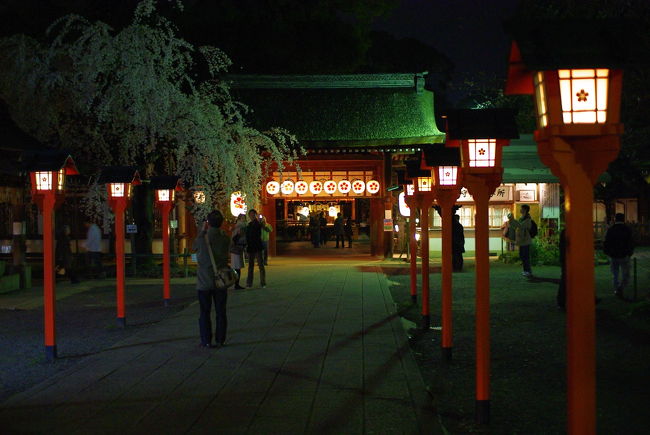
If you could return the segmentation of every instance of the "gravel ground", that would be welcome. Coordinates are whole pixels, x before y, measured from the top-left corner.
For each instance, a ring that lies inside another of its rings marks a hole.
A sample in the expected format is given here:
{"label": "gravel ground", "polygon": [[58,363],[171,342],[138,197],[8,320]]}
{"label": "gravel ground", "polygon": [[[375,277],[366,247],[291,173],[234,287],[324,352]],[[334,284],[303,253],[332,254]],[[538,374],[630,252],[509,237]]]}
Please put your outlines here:
{"label": "gravel ground", "polygon": [[117,327],[115,309],[115,285],[99,287],[58,300],[56,307],[56,326],[58,358],[54,363],[45,362],[43,339],[43,308],[31,310],[0,310],[0,388],[0,402],[12,395],[28,388],[63,370],[67,370],[85,356],[103,351],[134,333],[160,321],[185,307],[196,300],[194,284],[174,285],[172,291],[173,298],[170,307],[164,307],[161,300],[162,285],[146,285],[129,286],[127,282],[126,297],[126,312],[127,328]]}
{"label": "gravel ground", "polygon": [[[454,273],[454,336],[453,361],[446,363],[441,360],[440,331],[433,329],[424,334],[418,329],[410,330],[411,344],[425,381],[429,387],[442,422],[450,433],[531,434],[566,434],[565,313],[554,306],[560,267],[538,267],[533,270],[540,279],[528,281],[520,275],[520,266],[494,262],[491,268],[491,423],[484,426],[474,425],[475,383],[474,335],[474,269],[471,262],[464,273]],[[609,434],[619,433],[636,434],[646,433],[650,423],[648,408],[650,401],[650,318],[647,310],[644,315],[630,315],[634,304],[616,299],[611,293],[609,266],[600,266],[596,268],[597,292],[603,299],[597,307],[597,415],[598,433]],[[409,303],[409,277],[403,274],[391,276],[393,298],[404,313],[405,323],[414,327],[420,320],[420,310]],[[431,305],[432,325],[439,325],[439,274],[433,274],[431,280]],[[639,296],[645,296],[650,284],[647,263],[639,274]]]}

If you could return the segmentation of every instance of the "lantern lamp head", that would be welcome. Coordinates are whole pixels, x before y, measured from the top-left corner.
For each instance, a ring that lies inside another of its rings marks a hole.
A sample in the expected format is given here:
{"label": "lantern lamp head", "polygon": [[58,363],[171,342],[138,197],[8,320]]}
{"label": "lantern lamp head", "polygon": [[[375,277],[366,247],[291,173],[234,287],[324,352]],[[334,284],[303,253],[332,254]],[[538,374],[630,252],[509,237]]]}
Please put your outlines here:
{"label": "lantern lamp head", "polygon": [[41,195],[49,192],[58,194],[62,194],[65,188],[66,175],[77,175],[78,172],[71,156],[65,151],[51,151],[30,152],[22,155],[22,165],[30,174],[33,195]]}
{"label": "lantern lamp head", "polygon": [[513,110],[507,109],[462,109],[452,111],[447,118],[447,137],[446,146],[461,148],[461,163],[463,170],[469,173],[488,173],[502,170],[502,147],[508,145],[510,139],[519,138]]}
{"label": "lantern lamp head", "polygon": [[155,176],[150,179],[150,187],[156,191],[156,195],[155,199],[158,204],[173,204],[175,197],[175,191],[182,190],[180,178],[177,176]]}
{"label": "lantern lamp head", "polygon": [[548,129],[554,135],[576,135],[580,136],[601,135],[608,125],[616,125],[614,132],[619,133],[621,91],[622,87],[622,66],[645,58],[634,51],[638,45],[636,32],[640,30],[632,22],[621,20],[579,20],[541,21],[531,22],[510,22],[506,26],[513,39],[509,60],[505,94],[534,94],[538,130]]}
{"label": "lantern lamp head", "polygon": [[124,166],[114,166],[103,168],[98,179],[98,183],[106,183],[109,199],[110,200],[129,200],[132,191],[131,186],[140,184],[140,177],[137,168]]}

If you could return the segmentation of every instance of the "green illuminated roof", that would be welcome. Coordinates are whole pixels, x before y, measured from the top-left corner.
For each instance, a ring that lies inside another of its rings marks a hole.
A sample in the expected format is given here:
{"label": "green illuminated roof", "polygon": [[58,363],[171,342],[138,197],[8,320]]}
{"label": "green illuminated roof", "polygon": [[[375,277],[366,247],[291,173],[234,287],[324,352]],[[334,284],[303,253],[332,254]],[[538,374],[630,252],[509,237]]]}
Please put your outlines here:
{"label": "green illuminated roof", "polygon": [[422,74],[367,74],[359,75],[265,76],[243,75],[230,75],[233,96],[248,105],[253,112],[247,116],[253,127],[263,130],[273,127],[283,127],[296,136],[303,146],[310,149],[349,147],[360,148],[401,145],[413,145],[444,142],[444,135],[436,127],[433,106],[433,93],[424,89],[424,79]]}
{"label": "green illuminated roof", "polygon": [[537,153],[537,145],[531,134],[522,134],[520,138],[511,140],[509,146],[503,147],[503,165],[504,169],[503,180],[504,183],[558,183],[559,181],[543,163],[541,162]]}

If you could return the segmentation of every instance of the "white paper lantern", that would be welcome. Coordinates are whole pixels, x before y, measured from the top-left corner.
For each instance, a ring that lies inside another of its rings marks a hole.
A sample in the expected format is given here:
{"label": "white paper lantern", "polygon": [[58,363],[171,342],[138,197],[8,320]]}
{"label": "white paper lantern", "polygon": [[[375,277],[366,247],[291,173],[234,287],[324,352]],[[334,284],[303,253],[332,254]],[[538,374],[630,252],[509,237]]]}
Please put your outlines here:
{"label": "white paper lantern", "polygon": [[325,193],[330,194],[330,195],[335,193],[337,188],[337,183],[332,180],[328,180],[323,183],[323,189]]}
{"label": "white paper lantern", "polygon": [[351,189],[351,184],[349,180],[345,179],[338,181],[338,189],[340,193],[345,194],[349,193]]}
{"label": "white paper lantern", "polygon": [[317,195],[322,192],[323,188],[323,184],[319,181],[312,181],[309,185],[309,190],[313,195]]}
{"label": "white paper lantern", "polygon": [[231,214],[236,217],[242,214],[247,214],[247,205],[245,201],[245,196],[242,195],[241,192],[238,191],[231,194],[231,199],[230,204]]}
{"label": "white paper lantern", "polygon": [[340,206],[330,206],[328,210],[328,215],[331,217],[337,217],[337,215],[340,211]]}
{"label": "white paper lantern", "polygon": [[296,193],[300,195],[302,195],[306,194],[309,190],[309,186],[307,182],[303,180],[302,180],[295,182],[295,186],[294,188]]}
{"label": "white paper lantern", "polygon": [[294,191],[294,184],[292,180],[286,180],[282,183],[281,187],[281,191],[283,195],[289,195],[293,193]]}
{"label": "white paper lantern", "polygon": [[405,217],[410,217],[410,208],[406,202],[405,199],[405,192],[401,192],[398,197],[399,210],[401,215]]}
{"label": "white paper lantern", "polygon": [[380,188],[380,185],[378,181],[374,180],[371,180],[366,183],[366,187],[367,191],[371,194],[375,194],[379,192]]}
{"label": "white paper lantern", "polygon": [[364,181],[359,179],[355,179],[352,183],[352,191],[356,194],[362,194],[365,190],[366,186]]}
{"label": "white paper lantern", "polygon": [[266,188],[267,193],[271,195],[275,195],[279,193],[280,189],[280,184],[276,181],[274,180],[267,183]]}

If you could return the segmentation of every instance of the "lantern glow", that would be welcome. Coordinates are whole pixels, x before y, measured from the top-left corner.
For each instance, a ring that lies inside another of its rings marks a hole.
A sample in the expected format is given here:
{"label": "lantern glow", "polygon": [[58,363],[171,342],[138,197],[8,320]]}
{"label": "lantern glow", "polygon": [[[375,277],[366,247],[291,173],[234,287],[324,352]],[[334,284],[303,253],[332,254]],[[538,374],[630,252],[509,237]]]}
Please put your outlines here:
{"label": "lantern glow", "polygon": [[364,181],[359,179],[357,179],[352,182],[352,189],[353,193],[358,194],[362,194],[365,190],[366,186]]}
{"label": "lantern glow", "polygon": [[323,186],[322,182],[318,181],[314,180],[316,181],[312,181],[309,185],[309,190],[313,195],[317,195],[322,192],[323,188]]}
{"label": "lantern glow", "polygon": [[36,186],[36,190],[41,191],[48,191],[52,190],[53,175],[53,171],[36,171],[35,174]]}
{"label": "lantern glow", "polygon": [[157,189],[156,192],[158,202],[172,202],[174,199],[174,190],[170,189]]}
{"label": "lantern glow", "polygon": [[323,185],[323,189],[325,193],[330,194],[330,195],[335,193],[337,188],[337,184],[335,181],[331,180],[327,180]]}
{"label": "lantern glow", "polygon": [[193,194],[193,196],[195,203],[200,204],[201,204],[205,203],[206,197],[204,192],[202,191],[195,191]]}
{"label": "lantern glow", "polygon": [[378,181],[374,180],[370,180],[366,185],[366,190],[371,194],[375,194],[379,192],[380,188],[380,184]]}
{"label": "lantern glow", "polygon": [[534,77],[535,96],[537,107],[538,127],[542,128],[548,126],[548,110],[546,100],[546,87],[544,79],[544,74],[541,72],[537,72]]}
{"label": "lantern glow", "polygon": [[351,189],[351,183],[347,180],[345,179],[338,182],[338,189],[340,193],[345,194],[349,193]]}
{"label": "lantern glow", "polygon": [[413,184],[410,184],[406,185],[406,195],[409,196],[413,196],[415,191],[415,188]]}
{"label": "lantern glow", "polygon": [[454,166],[439,166],[438,169],[438,175],[439,185],[444,186],[455,186],[457,183],[458,167]]}
{"label": "lantern glow", "polygon": [[124,197],[128,195],[128,192],[126,192],[128,188],[125,183],[109,183],[109,193],[111,198],[120,198]]}
{"label": "lantern glow", "polygon": [[399,210],[401,215],[405,217],[410,217],[410,208],[406,202],[405,197],[405,192],[401,192],[398,197]]}
{"label": "lantern glow", "polygon": [[563,119],[564,124],[581,123],[605,123],[607,112],[607,94],[609,69],[567,69],[558,71]]}
{"label": "lantern glow", "polygon": [[274,181],[269,181],[266,186],[266,190],[268,194],[273,195],[275,195],[279,193],[280,189],[280,185],[277,181],[273,180]]}
{"label": "lantern glow", "polygon": [[292,180],[286,180],[282,183],[281,187],[281,191],[283,195],[289,195],[293,193],[294,191],[294,184]]}
{"label": "lantern glow", "polygon": [[432,190],[433,185],[433,181],[431,177],[418,177],[417,179],[418,187],[418,191],[421,192],[431,192]]}
{"label": "lantern glow", "polygon": [[336,217],[340,210],[340,206],[330,206],[328,209],[328,215],[331,217]]}
{"label": "lantern glow", "polygon": [[309,186],[307,182],[303,180],[302,180],[295,182],[295,186],[294,188],[296,193],[300,195],[306,194],[309,190]]}
{"label": "lantern glow", "polygon": [[241,194],[242,193],[238,191],[232,193],[231,196],[230,207],[231,213],[235,218],[241,214],[246,214],[247,210],[247,205],[245,201],[245,197]]}
{"label": "lantern glow", "polygon": [[469,165],[471,167],[495,167],[496,139],[468,139]]}

